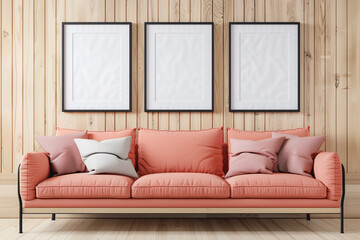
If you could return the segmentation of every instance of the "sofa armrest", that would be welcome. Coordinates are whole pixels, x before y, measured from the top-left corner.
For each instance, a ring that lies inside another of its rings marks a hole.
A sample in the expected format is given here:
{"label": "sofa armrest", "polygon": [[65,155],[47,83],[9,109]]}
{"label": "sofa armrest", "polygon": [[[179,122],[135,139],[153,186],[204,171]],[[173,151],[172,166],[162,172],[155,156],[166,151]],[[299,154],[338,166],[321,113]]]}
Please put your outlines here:
{"label": "sofa armrest", "polygon": [[319,180],[327,187],[328,191],[328,199],[339,201],[342,195],[342,168],[340,158],[336,152],[321,152],[314,158],[314,177]]}
{"label": "sofa armrest", "polygon": [[34,152],[32,153],[26,153],[23,157],[21,161],[20,174],[20,193],[23,200],[33,200],[36,196],[35,188],[40,182],[48,178],[50,174],[50,168],[48,156],[42,152]]}

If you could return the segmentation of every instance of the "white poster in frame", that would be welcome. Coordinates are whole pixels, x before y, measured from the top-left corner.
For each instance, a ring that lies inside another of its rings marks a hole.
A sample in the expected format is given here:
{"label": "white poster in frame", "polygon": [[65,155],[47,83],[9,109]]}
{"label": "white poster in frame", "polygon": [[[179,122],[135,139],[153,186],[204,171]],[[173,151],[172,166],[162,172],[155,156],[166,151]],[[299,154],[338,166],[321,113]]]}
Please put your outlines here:
{"label": "white poster in frame", "polygon": [[229,85],[230,111],[241,111],[245,112],[249,111],[278,112],[296,112],[300,111],[300,78],[299,74],[300,62],[299,47],[300,23],[296,22],[235,23],[229,23],[229,58],[230,62],[229,71]]}
{"label": "white poster in frame", "polygon": [[126,112],[131,111],[131,23],[69,22],[63,22],[62,29],[62,38],[63,61],[62,112]]}
{"label": "white poster in frame", "polygon": [[173,111],[178,112],[184,111],[195,112],[206,111],[210,112],[213,111],[213,22],[188,22],[174,23],[162,22],[153,23],[145,22],[145,29],[145,112],[152,112]]}

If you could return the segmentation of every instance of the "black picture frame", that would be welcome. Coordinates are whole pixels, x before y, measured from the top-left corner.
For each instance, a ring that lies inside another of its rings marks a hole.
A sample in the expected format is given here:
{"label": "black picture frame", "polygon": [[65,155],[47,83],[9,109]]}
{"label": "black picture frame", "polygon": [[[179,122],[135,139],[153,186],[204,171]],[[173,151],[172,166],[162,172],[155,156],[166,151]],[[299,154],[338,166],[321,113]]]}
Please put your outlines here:
{"label": "black picture frame", "polygon": [[[229,81],[229,111],[232,112],[300,112],[300,25],[301,27],[300,22],[229,22]],[[231,66],[232,63],[231,58],[231,30],[233,25],[293,25],[297,26],[297,64],[298,71],[297,78],[297,86],[298,90],[297,95],[297,108],[295,109],[250,109],[233,109],[231,104],[232,100],[231,95]]]}
{"label": "black picture frame", "polygon": [[[62,112],[132,112],[132,23],[130,22],[62,22]],[[64,77],[65,69],[64,59],[65,53],[65,42],[64,40],[65,36],[65,32],[64,30],[66,25],[128,25],[129,27],[129,108],[127,109],[107,109],[103,110],[95,109],[66,109],[65,106],[65,101],[64,97],[65,91],[65,75]]]}
{"label": "black picture frame", "polygon": [[[144,25],[144,111],[147,112],[214,112],[214,23],[212,22],[145,22]],[[211,93],[212,97],[211,98],[211,109],[195,109],[197,110],[189,109],[148,109],[147,106],[147,29],[149,25],[211,25],[211,52],[212,50],[211,57]]]}

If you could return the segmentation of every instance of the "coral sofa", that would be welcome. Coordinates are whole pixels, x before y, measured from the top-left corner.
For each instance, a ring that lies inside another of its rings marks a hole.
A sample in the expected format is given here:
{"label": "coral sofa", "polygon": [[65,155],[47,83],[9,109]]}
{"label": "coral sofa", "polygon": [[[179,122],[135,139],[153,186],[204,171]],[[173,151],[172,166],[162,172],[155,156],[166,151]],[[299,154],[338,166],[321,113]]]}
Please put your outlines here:
{"label": "coral sofa", "polygon": [[[136,158],[139,162],[139,171],[141,177],[135,180],[126,176],[106,174],[92,175],[85,173],[75,173],[51,177],[51,172],[48,156],[42,152],[27,153],[23,156],[19,170],[19,181],[18,185],[20,208],[20,232],[22,232],[22,214],[50,213],[55,221],[55,214],[68,213],[301,213],[306,214],[309,221],[311,213],[322,213],[341,214],[341,232],[343,232],[344,171],[337,153],[327,152],[321,152],[314,158],[313,177],[304,176],[286,173],[260,174],[248,174],[240,175],[226,179],[220,174],[211,174],[207,172],[211,164],[205,163],[199,172],[192,172],[195,166],[176,164],[180,171],[173,171],[172,159],[166,159],[173,153],[168,149],[157,149],[155,143],[143,147],[145,140],[151,140],[151,134],[143,137],[138,141],[139,149]],[[222,156],[218,157],[222,161],[220,165],[225,174],[228,168],[227,143],[222,144],[223,138],[221,134]],[[143,160],[158,152],[159,159],[163,158],[169,162],[159,162],[156,167]],[[147,152],[150,146],[153,150],[151,154]],[[161,138],[153,138],[157,142],[161,142]],[[160,134],[167,134],[166,130]],[[212,151],[212,147],[207,150]]]}

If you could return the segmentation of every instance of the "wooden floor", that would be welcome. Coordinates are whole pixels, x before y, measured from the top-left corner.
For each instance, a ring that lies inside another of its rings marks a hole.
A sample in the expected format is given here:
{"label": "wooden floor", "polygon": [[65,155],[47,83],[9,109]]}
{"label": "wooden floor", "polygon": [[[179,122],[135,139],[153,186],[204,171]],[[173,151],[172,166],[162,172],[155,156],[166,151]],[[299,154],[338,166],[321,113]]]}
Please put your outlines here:
{"label": "wooden floor", "polygon": [[0,239],[4,240],[19,239],[39,239],[43,240],[52,239],[74,239],[78,240],[105,239],[113,240],[118,239],[144,239],[148,240],[157,239],[196,239],[211,240],[219,239],[223,240],[230,239],[264,239],[268,240],[275,239],[307,239],[311,240],[324,239],[360,239],[360,219],[345,219],[345,234],[339,234],[339,220],[331,219],[312,219],[310,222],[305,219],[58,219],[54,222],[49,219],[24,219],[24,234],[18,234],[18,221],[15,219],[0,219]]}

